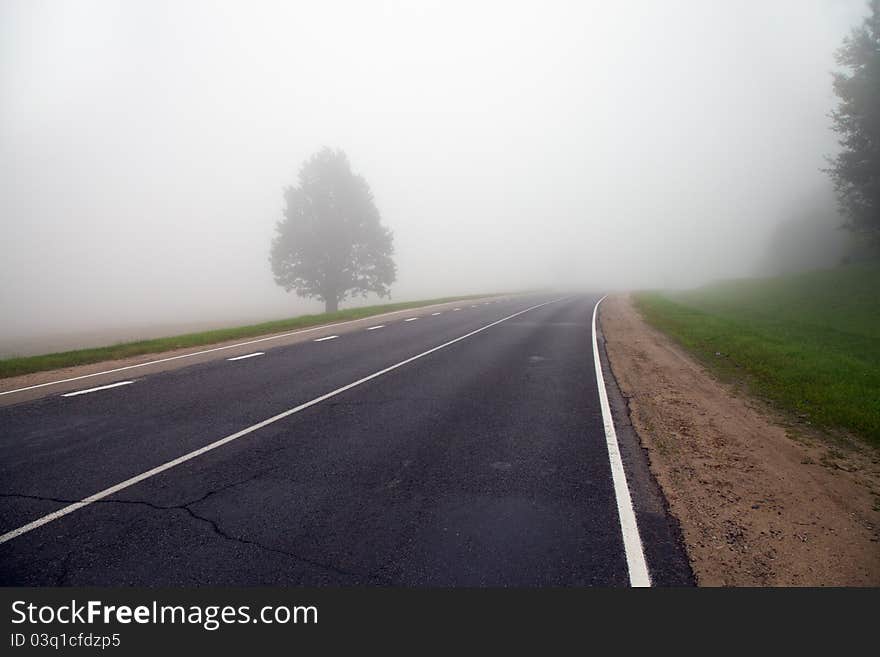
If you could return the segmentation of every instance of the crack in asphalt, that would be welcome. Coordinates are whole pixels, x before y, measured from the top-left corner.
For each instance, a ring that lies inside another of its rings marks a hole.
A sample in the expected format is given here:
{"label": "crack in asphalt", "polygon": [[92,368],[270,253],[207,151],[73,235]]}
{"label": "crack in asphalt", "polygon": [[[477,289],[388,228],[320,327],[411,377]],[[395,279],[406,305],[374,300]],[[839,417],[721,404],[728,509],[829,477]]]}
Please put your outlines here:
{"label": "crack in asphalt", "polygon": [[64,586],[68,578],[70,569],[70,562],[72,558],[72,552],[67,552],[65,555],[60,564],[60,571],[55,578],[55,586]]}
{"label": "crack in asphalt", "polygon": [[[253,480],[269,472],[280,469],[276,466],[259,472],[251,476],[210,491],[198,498],[180,504],[163,506],[144,500],[106,499],[97,500],[92,504],[124,504],[145,506],[157,511],[183,511],[193,519],[209,525],[217,536],[225,540],[242,544],[261,550],[277,554],[345,577],[370,581],[385,585],[392,585],[393,581],[383,576],[374,574],[361,574],[262,543],[254,540],[231,534],[222,528],[218,522],[195,511],[191,507],[206,500],[211,496]],[[82,501],[77,500],[17,493],[0,493],[0,498],[16,498],[70,504]],[[61,563],[60,572],[56,577],[56,586],[64,585],[69,575],[70,563],[73,552],[67,552]]]}

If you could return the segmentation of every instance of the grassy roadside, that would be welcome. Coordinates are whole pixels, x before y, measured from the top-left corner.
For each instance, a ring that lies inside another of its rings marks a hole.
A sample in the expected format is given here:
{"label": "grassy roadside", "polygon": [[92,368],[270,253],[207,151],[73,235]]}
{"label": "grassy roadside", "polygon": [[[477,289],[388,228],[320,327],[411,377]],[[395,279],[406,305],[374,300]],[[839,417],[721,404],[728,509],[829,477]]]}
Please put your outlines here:
{"label": "grassy roadside", "polygon": [[455,301],[486,297],[491,295],[469,295],[363,307],[341,310],[337,312],[301,316],[251,325],[227,328],[93,348],[33,356],[12,358],[0,360],[0,379],[37,372],[113,360],[183,348],[202,346],[237,339],[254,337],[342,321],[359,319],[384,313]]}
{"label": "grassy roadside", "polygon": [[649,323],[667,333],[698,358],[723,380],[743,384],[749,392],[797,415],[800,420],[828,429],[844,429],[880,447],[880,264],[859,264],[831,270],[774,278],[729,281],[682,293],[644,292],[635,295],[635,304]]}

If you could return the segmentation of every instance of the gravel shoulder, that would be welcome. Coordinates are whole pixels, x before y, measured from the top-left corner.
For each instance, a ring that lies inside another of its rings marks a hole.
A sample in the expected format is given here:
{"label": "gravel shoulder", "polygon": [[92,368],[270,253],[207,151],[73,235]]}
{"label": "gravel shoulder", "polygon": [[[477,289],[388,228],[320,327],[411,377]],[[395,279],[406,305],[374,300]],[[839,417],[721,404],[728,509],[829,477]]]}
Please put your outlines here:
{"label": "gravel shoulder", "polygon": [[632,424],[649,456],[651,470],[666,496],[671,513],[678,519],[697,584],[705,586],[879,586],[880,576],[880,453],[857,442],[833,439],[800,425],[720,382],[666,336],[645,323],[626,295],[615,295],[603,301],[600,317],[611,367],[629,408]]}

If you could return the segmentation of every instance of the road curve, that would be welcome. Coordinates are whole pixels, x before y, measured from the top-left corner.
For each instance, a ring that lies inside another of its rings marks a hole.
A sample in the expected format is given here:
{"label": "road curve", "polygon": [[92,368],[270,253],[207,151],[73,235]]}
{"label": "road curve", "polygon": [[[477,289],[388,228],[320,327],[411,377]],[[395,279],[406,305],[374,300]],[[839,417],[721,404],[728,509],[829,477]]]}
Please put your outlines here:
{"label": "road curve", "polygon": [[[597,296],[558,297],[534,295],[450,306],[364,325],[350,331],[274,347],[269,342],[226,358],[144,375],[120,372],[115,379],[0,407],[0,534],[0,585],[291,585],[532,586],[629,585],[629,580],[593,361],[591,319]],[[684,560],[674,532],[651,530],[646,550],[654,584],[688,583],[679,569],[663,565]],[[108,488],[111,492],[87,505],[77,504]],[[632,490],[638,512],[640,492]]]}

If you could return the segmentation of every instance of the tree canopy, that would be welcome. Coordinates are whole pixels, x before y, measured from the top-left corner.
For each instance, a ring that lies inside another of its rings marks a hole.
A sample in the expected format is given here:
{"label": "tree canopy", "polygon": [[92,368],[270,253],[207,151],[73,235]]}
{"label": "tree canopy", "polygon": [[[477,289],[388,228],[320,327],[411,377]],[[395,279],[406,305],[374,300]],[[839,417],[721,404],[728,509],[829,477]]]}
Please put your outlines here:
{"label": "tree canopy", "polygon": [[270,260],[275,282],[289,291],[294,290],[299,296],[322,299],[328,312],[336,311],[340,302],[351,296],[366,296],[370,291],[380,296],[390,296],[390,285],[396,280],[396,269],[393,259],[393,236],[391,230],[383,226],[370,189],[364,178],[352,173],[348,159],[343,151],[324,148],[304,163],[299,173],[298,186],[287,187],[284,192],[284,218],[276,224],[276,234],[271,244]]}
{"label": "tree canopy", "polygon": [[833,180],[841,208],[847,219],[847,226],[857,233],[863,234],[880,245],[880,0],[870,0],[870,13],[861,26],[855,28],[836,54],[837,63],[847,71],[834,73],[833,88],[840,101],[838,107],[831,115],[834,130],[839,134],[842,150],[832,161],[828,172]]}

